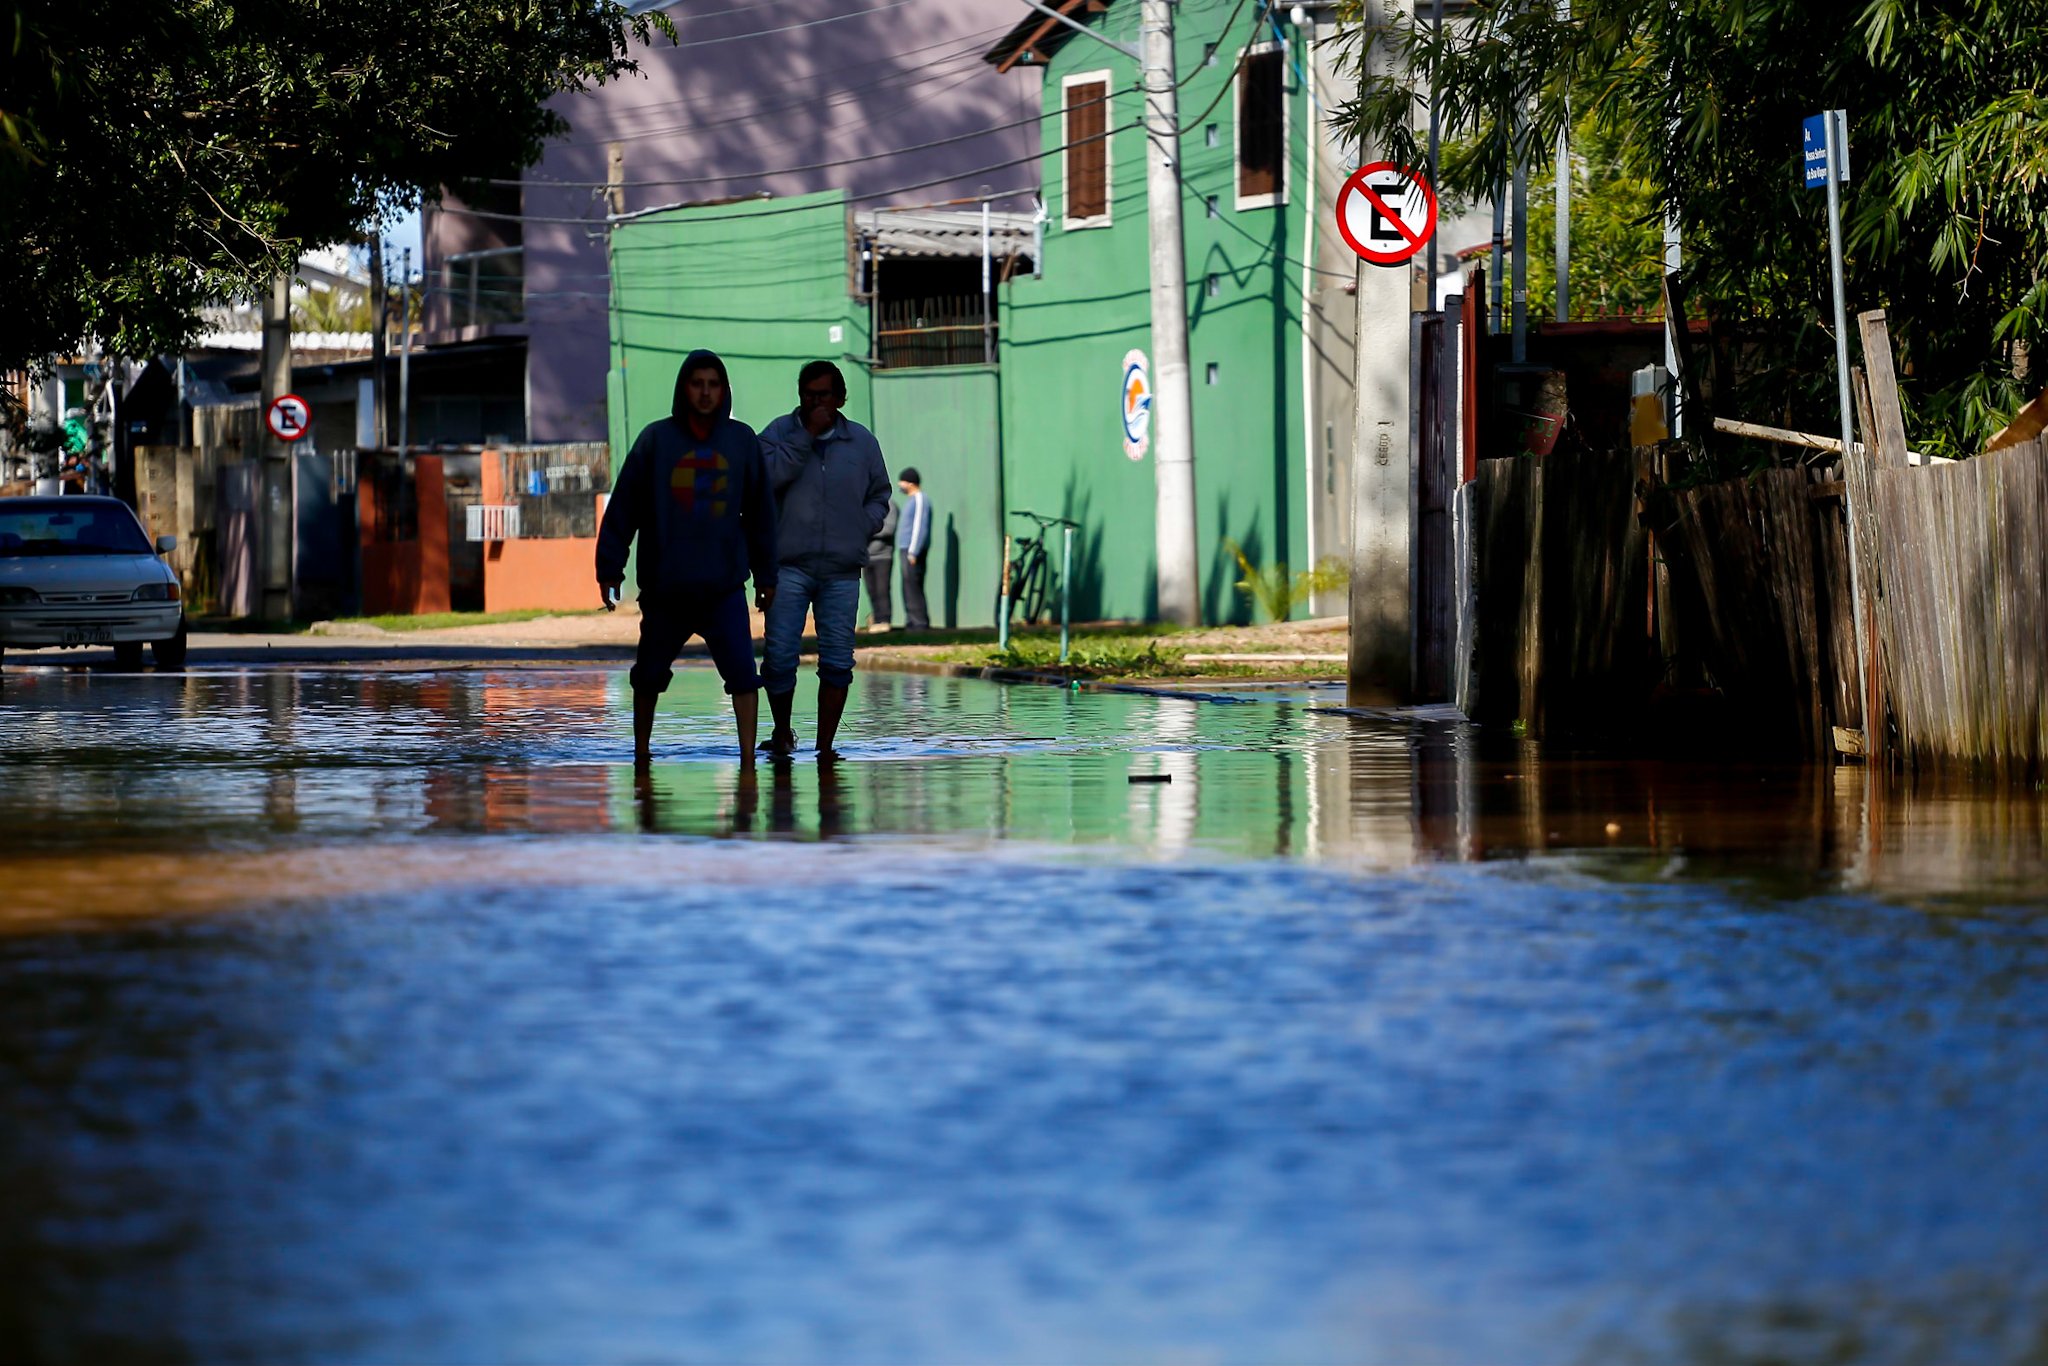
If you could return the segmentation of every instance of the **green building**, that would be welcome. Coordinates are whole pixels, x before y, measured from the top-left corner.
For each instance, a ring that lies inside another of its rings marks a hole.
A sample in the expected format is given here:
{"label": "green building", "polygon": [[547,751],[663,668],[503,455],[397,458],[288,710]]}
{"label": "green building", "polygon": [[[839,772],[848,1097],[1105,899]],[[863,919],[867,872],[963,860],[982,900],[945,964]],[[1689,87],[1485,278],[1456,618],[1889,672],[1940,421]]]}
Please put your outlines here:
{"label": "green building", "polygon": [[[1331,83],[1313,70],[1313,23],[1296,23],[1266,4],[1177,6],[1177,58],[1197,511],[1204,619],[1246,620],[1251,604],[1233,588],[1241,573],[1225,542],[1236,541],[1255,564],[1302,567],[1347,551],[1348,482],[1336,453],[1348,449],[1351,420],[1349,258],[1330,250],[1329,212],[1344,170],[1319,133]],[[1147,196],[1141,77],[1137,62],[1048,18],[1034,18],[1013,30],[989,56],[1000,69],[1028,63],[1042,69],[1044,241],[1040,274],[1013,282],[1004,298],[1002,335],[1004,487],[1012,505],[1061,512],[1083,523],[1076,606],[1087,617],[1151,617],[1155,602],[1152,456],[1130,457],[1121,423],[1121,385],[1127,352],[1151,353]],[[1121,0],[1086,21],[1104,36],[1135,46],[1140,6]],[[1340,595],[1300,610],[1342,611]]]}
{"label": "green building", "polygon": [[[616,450],[668,408],[676,362],[697,344],[717,348],[731,367],[740,418],[758,426],[793,405],[796,368],[815,356],[838,359],[849,383],[848,414],[874,428],[893,467],[918,466],[939,516],[928,581],[935,625],[991,622],[1003,531],[1026,529],[1006,514],[1024,508],[1079,521],[1073,580],[1075,618],[1151,618],[1155,605],[1153,457],[1125,440],[1125,358],[1152,353],[1142,103],[1137,62],[1046,17],[1031,16],[987,54],[995,68],[1042,71],[1038,211],[991,214],[984,239],[979,208],[851,210],[838,193],[659,210],[613,223],[610,426]],[[1328,226],[1344,158],[1320,133],[1333,84],[1314,64],[1315,26],[1259,3],[1176,6],[1196,483],[1204,618],[1217,622],[1251,618],[1228,540],[1258,565],[1306,566],[1347,553],[1351,408],[1352,260]],[[1139,5],[1115,0],[1096,13],[1082,0],[1064,6],[1109,39],[1136,45]],[[1296,611],[1342,612],[1342,591]]]}

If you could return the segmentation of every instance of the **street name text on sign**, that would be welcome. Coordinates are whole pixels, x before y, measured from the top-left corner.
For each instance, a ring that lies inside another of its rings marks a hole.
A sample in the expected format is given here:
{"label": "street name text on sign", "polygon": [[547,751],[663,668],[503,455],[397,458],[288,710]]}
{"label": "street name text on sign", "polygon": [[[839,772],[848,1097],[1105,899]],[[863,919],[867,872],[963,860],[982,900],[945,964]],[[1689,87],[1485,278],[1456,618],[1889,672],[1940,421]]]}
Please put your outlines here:
{"label": "street name text on sign", "polygon": [[[1812,189],[1825,189],[1828,179],[1827,114],[1804,117],[1802,124],[1802,166],[1804,187]],[[1851,178],[1851,166],[1846,137],[1846,119],[1842,125],[1841,170],[1836,180],[1846,182]]]}
{"label": "street name text on sign", "polygon": [[295,394],[285,394],[274,400],[267,410],[266,421],[270,431],[279,440],[290,442],[303,438],[309,432],[311,417],[310,406],[305,399]]}
{"label": "street name text on sign", "polygon": [[1425,177],[1413,170],[1388,160],[1364,166],[1350,176],[1339,191],[1335,208],[1336,226],[1342,238],[1360,258],[1375,264],[1390,266],[1405,263],[1422,251],[1435,231],[1438,213],[1437,196]]}

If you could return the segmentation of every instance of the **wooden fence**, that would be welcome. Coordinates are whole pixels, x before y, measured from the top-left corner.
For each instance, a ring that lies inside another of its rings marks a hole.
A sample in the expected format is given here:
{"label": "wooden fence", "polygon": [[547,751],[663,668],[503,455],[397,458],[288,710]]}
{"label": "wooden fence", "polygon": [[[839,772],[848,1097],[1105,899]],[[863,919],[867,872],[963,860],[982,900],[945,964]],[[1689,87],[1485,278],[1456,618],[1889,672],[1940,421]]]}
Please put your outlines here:
{"label": "wooden fence", "polygon": [[1879,469],[1874,480],[1879,588],[1877,619],[1886,688],[1903,761],[1915,768],[1959,766],[2013,775],[2039,774],[2048,760],[2048,451],[2038,439],[1951,465]]}
{"label": "wooden fence", "polygon": [[1862,318],[1869,376],[1855,375],[1864,437],[1837,463],[1780,466],[1743,479],[1691,486],[1679,445],[1606,453],[1571,451],[1480,462],[1473,501],[1477,550],[1477,718],[1519,721],[1531,735],[1628,730],[1645,723],[1658,694],[1710,697],[1733,734],[1767,752],[1823,758],[1865,752],[1874,765],[2031,777],[2048,773],[2048,436],[2035,435],[1961,463],[1910,464],[1881,312]]}
{"label": "wooden fence", "polygon": [[1516,720],[1531,734],[1625,729],[1639,718],[1656,677],[1647,535],[1636,514],[1634,485],[1653,451],[1597,452],[1561,449],[1541,456],[1478,461],[1474,502],[1477,550],[1477,715],[1486,720]]}

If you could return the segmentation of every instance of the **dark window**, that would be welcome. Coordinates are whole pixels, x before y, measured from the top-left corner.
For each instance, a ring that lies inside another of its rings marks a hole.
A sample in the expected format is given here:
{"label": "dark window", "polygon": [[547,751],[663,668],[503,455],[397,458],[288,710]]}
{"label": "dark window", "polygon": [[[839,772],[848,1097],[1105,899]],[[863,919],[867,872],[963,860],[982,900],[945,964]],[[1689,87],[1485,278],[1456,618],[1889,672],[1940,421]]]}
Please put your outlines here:
{"label": "dark window", "polygon": [[1278,49],[1246,55],[1239,78],[1237,148],[1239,198],[1280,195],[1284,149],[1284,54]]}
{"label": "dark window", "polygon": [[1107,81],[1092,81],[1073,84],[1066,88],[1066,217],[1070,220],[1097,218],[1108,213]]}

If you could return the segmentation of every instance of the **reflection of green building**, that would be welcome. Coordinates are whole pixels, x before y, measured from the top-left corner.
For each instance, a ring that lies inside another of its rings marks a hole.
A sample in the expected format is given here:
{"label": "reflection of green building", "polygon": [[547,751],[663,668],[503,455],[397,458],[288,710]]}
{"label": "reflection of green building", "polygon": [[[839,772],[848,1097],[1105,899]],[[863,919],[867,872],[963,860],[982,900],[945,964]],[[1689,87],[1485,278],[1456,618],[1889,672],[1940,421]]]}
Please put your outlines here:
{"label": "reflection of green building", "polygon": [[[611,439],[619,447],[668,406],[676,361],[696,345],[715,347],[731,365],[740,417],[758,426],[793,403],[796,367],[818,355],[839,360],[850,385],[849,415],[874,427],[893,466],[918,465],[941,516],[929,580],[938,625],[990,622],[1007,509],[1028,508],[1078,519],[1075,614],[1082,618],[1151,616],[1155,597],[1152,457],[1126,455],[1121,400],[1126,353],[1151,351],[1143,132],[1137,63],[1046,18],[1029,17],[987,55],[996,66],[1042,69],[1042,215],[993,214],[995,326],[982,327],[979,211],[850,211],[838,193],[664,210],[619,221],[613,229]],[[1301,567],[1348,550],[1349,477],[1335,457],[1351,445],[1349,256],[1324,225],[1344,168],[1332,148],[1310,149],[1322,112],[1308,94],[1312,34],[1258,4],[1178,9],[1183,172],[1202,604],[1210,620],[1246,617],[1225,537],[1241,543],[1255,562]],[[1076,0],[1065,7],[1121,43],[1137,41],[1138,4],[1118,0],[1096,15]],[[1341,592],[1311,609],[1341,611]]]}

